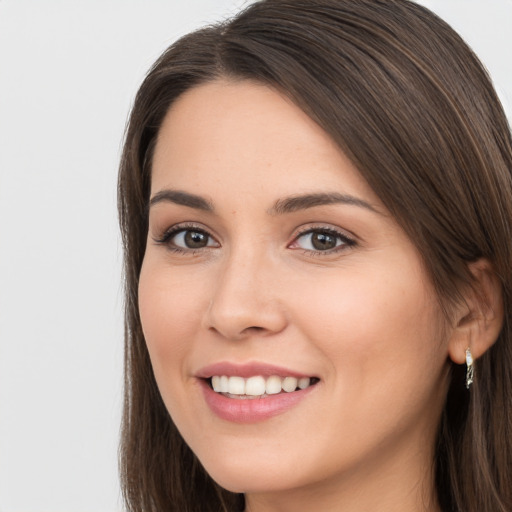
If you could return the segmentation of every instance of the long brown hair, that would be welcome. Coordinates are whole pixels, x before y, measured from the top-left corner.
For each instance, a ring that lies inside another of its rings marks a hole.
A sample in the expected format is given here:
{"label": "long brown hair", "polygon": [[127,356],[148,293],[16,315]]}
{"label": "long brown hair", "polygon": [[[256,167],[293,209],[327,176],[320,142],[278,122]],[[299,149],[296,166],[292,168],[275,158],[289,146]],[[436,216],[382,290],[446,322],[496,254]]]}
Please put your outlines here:
{"label": "long brown hair", "polygon": [[444,22],[429,11],[408,0],[265,0],[255,3],[229,21],[188,34],[169,48],[150,70],[137,95],[128,126],[119,177],[119,213],[125,253],[126,312],[125,397],[120,462],[124,496],[129,511],[217,512],[243,510],[243,496],[229,493],[213,482],[180,436],[164,406],[155,381],[142,332],[137,305],[138,278],[145,250],[152,155],[159,128],[170,105],[186,90],[218,78],[245,79],[267,84],[285,93],[331,136],[355,165],[420,251],[442,304],[458,300],[461,287],[472,283],[468,263],[484,257],[491,262],[502,285],[505,308],[505,322],[497,342],[476,363],[476,380],[470,392],[466,391],[461,367],[452,366],[452,381],[439,429],[435,466],[437,498],[443,512],[504,512],[512,510],[512,343],[511,339],[512,245],[512,144],[509,125],[484,68],[460,37]]}

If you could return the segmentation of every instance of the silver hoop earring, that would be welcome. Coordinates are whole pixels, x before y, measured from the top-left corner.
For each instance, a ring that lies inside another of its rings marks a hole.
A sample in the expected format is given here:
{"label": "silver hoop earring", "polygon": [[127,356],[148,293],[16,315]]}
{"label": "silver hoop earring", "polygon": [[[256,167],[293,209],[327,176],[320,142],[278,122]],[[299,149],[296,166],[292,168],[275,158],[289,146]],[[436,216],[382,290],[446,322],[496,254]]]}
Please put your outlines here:
{"label": "silver hoop earring", "polygon": [[466,376],[466,387],[469,391],[469,389],[471,385],[474,381],[474,373],[473,358],[469,346],[466,350],[466,363],[467,367]]}

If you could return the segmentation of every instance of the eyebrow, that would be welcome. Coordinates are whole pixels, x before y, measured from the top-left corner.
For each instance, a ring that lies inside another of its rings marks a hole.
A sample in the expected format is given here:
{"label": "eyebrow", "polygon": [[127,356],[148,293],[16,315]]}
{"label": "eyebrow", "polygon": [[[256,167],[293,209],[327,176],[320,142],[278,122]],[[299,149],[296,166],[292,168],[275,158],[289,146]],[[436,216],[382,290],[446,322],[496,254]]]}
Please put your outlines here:
{"label": "eyebrow", "polygon": [[[361,199],[351,195],[332,192],[320,192],[301,195],[297,195],[284,198],[277,200],[271,208],[267,212],[271,215],[281,215],[320,206],[336,204],[350,205],[364,208],[375,213],[381,213],[369,203]],[[165,189],[156,193],[150,200],[150,207],[163,202],[168,202],[211,213],[216,212],[212,202],[201,196],[178,190]]]}
{"label": "eyebrow", "polygon": [[367,209],[375,213],[381,213],[369,203],[352,195],[336,193],[327,193],[321,192],[302,195],[292,196],[278,200],[268,212],[272,215],[279,215],[298,211],[319,206],[338,204],[348,205],[360,207]]}
{"label": "eyebrow", "polygon": [[156,193],[150,200],[150,207],[163,202],[168,202],[208,212],[214,212],[214,208],[211,202],[200,196],[182,191],[176,190],[165,189]]}

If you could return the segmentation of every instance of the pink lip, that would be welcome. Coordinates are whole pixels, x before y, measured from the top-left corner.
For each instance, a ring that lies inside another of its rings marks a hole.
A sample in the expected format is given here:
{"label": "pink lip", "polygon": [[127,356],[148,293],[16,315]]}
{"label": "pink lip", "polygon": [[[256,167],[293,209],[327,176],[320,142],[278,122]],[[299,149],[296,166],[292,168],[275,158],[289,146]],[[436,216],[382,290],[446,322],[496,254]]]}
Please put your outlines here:
{"label": "pink lip", "polygon": [[229,398],[221,394],[216,392],[211,388],[205,379],[199,380],[205,400],[212,412],[222,419],[236,423],[254,423],[263,421],[287,411],[296,405],[314,389],[316,388],[316,384],[305,389],[296,391],[289,393],[284,392],[262,398],[250,399],[239,399]]}
{"label": "pink lip", "polygon": [[264,363],[254,362],[242,364],[238,364],[227,362],[219,362],[204,367],[197,372],[196,377],[207,379],[215,375],[222,376],[238,376],[246,378],[253,376],[258,376],[269,377],[274,375],[282,377],[291,376],[298,378],[307,377],[312,377],[312,375],[308,375],[285,368]]}
{"label": "pink lip", "polygon": [[260,376],[267,377],[276,375],[281,377],[292,376],[298,378],[314,376],[281,367],[264,363],[253,362],[244,364],[238,364],[227,362],[219,362],[202,368],[196,374],[206,402],[212,412],[222,419],[236,423],[253,423],[263,421],[287,411],[299,403],[315,388],[316,384],[303,390],[299,390],[289,393],[284,392],[262,398],[244,399],[229,398],[215,391],[210,387],[208,379],[213,376],[239,376],[245,378],[253,376]]}

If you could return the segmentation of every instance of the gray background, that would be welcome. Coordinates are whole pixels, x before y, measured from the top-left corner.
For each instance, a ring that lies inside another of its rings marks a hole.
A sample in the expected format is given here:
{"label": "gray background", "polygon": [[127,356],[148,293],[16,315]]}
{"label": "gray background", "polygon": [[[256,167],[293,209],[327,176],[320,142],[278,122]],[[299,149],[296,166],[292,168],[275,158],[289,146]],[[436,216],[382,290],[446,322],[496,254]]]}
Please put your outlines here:
{"label": "gray background", "polygon": [[[0,512],[76,512],[115,511],[121,509],[117,479],[117,446],[122,390],[122,297],[120,281],[121,256],[116,216],[116,173],[124,126],[133,96],[148,67],[175,38],[203,24],[226,16],[246,3],[242,0],[0,0]],[[423,0],[423,4],[438,12],[467,39],[489,68],[508,113],[512,118],[512,0]]]}

